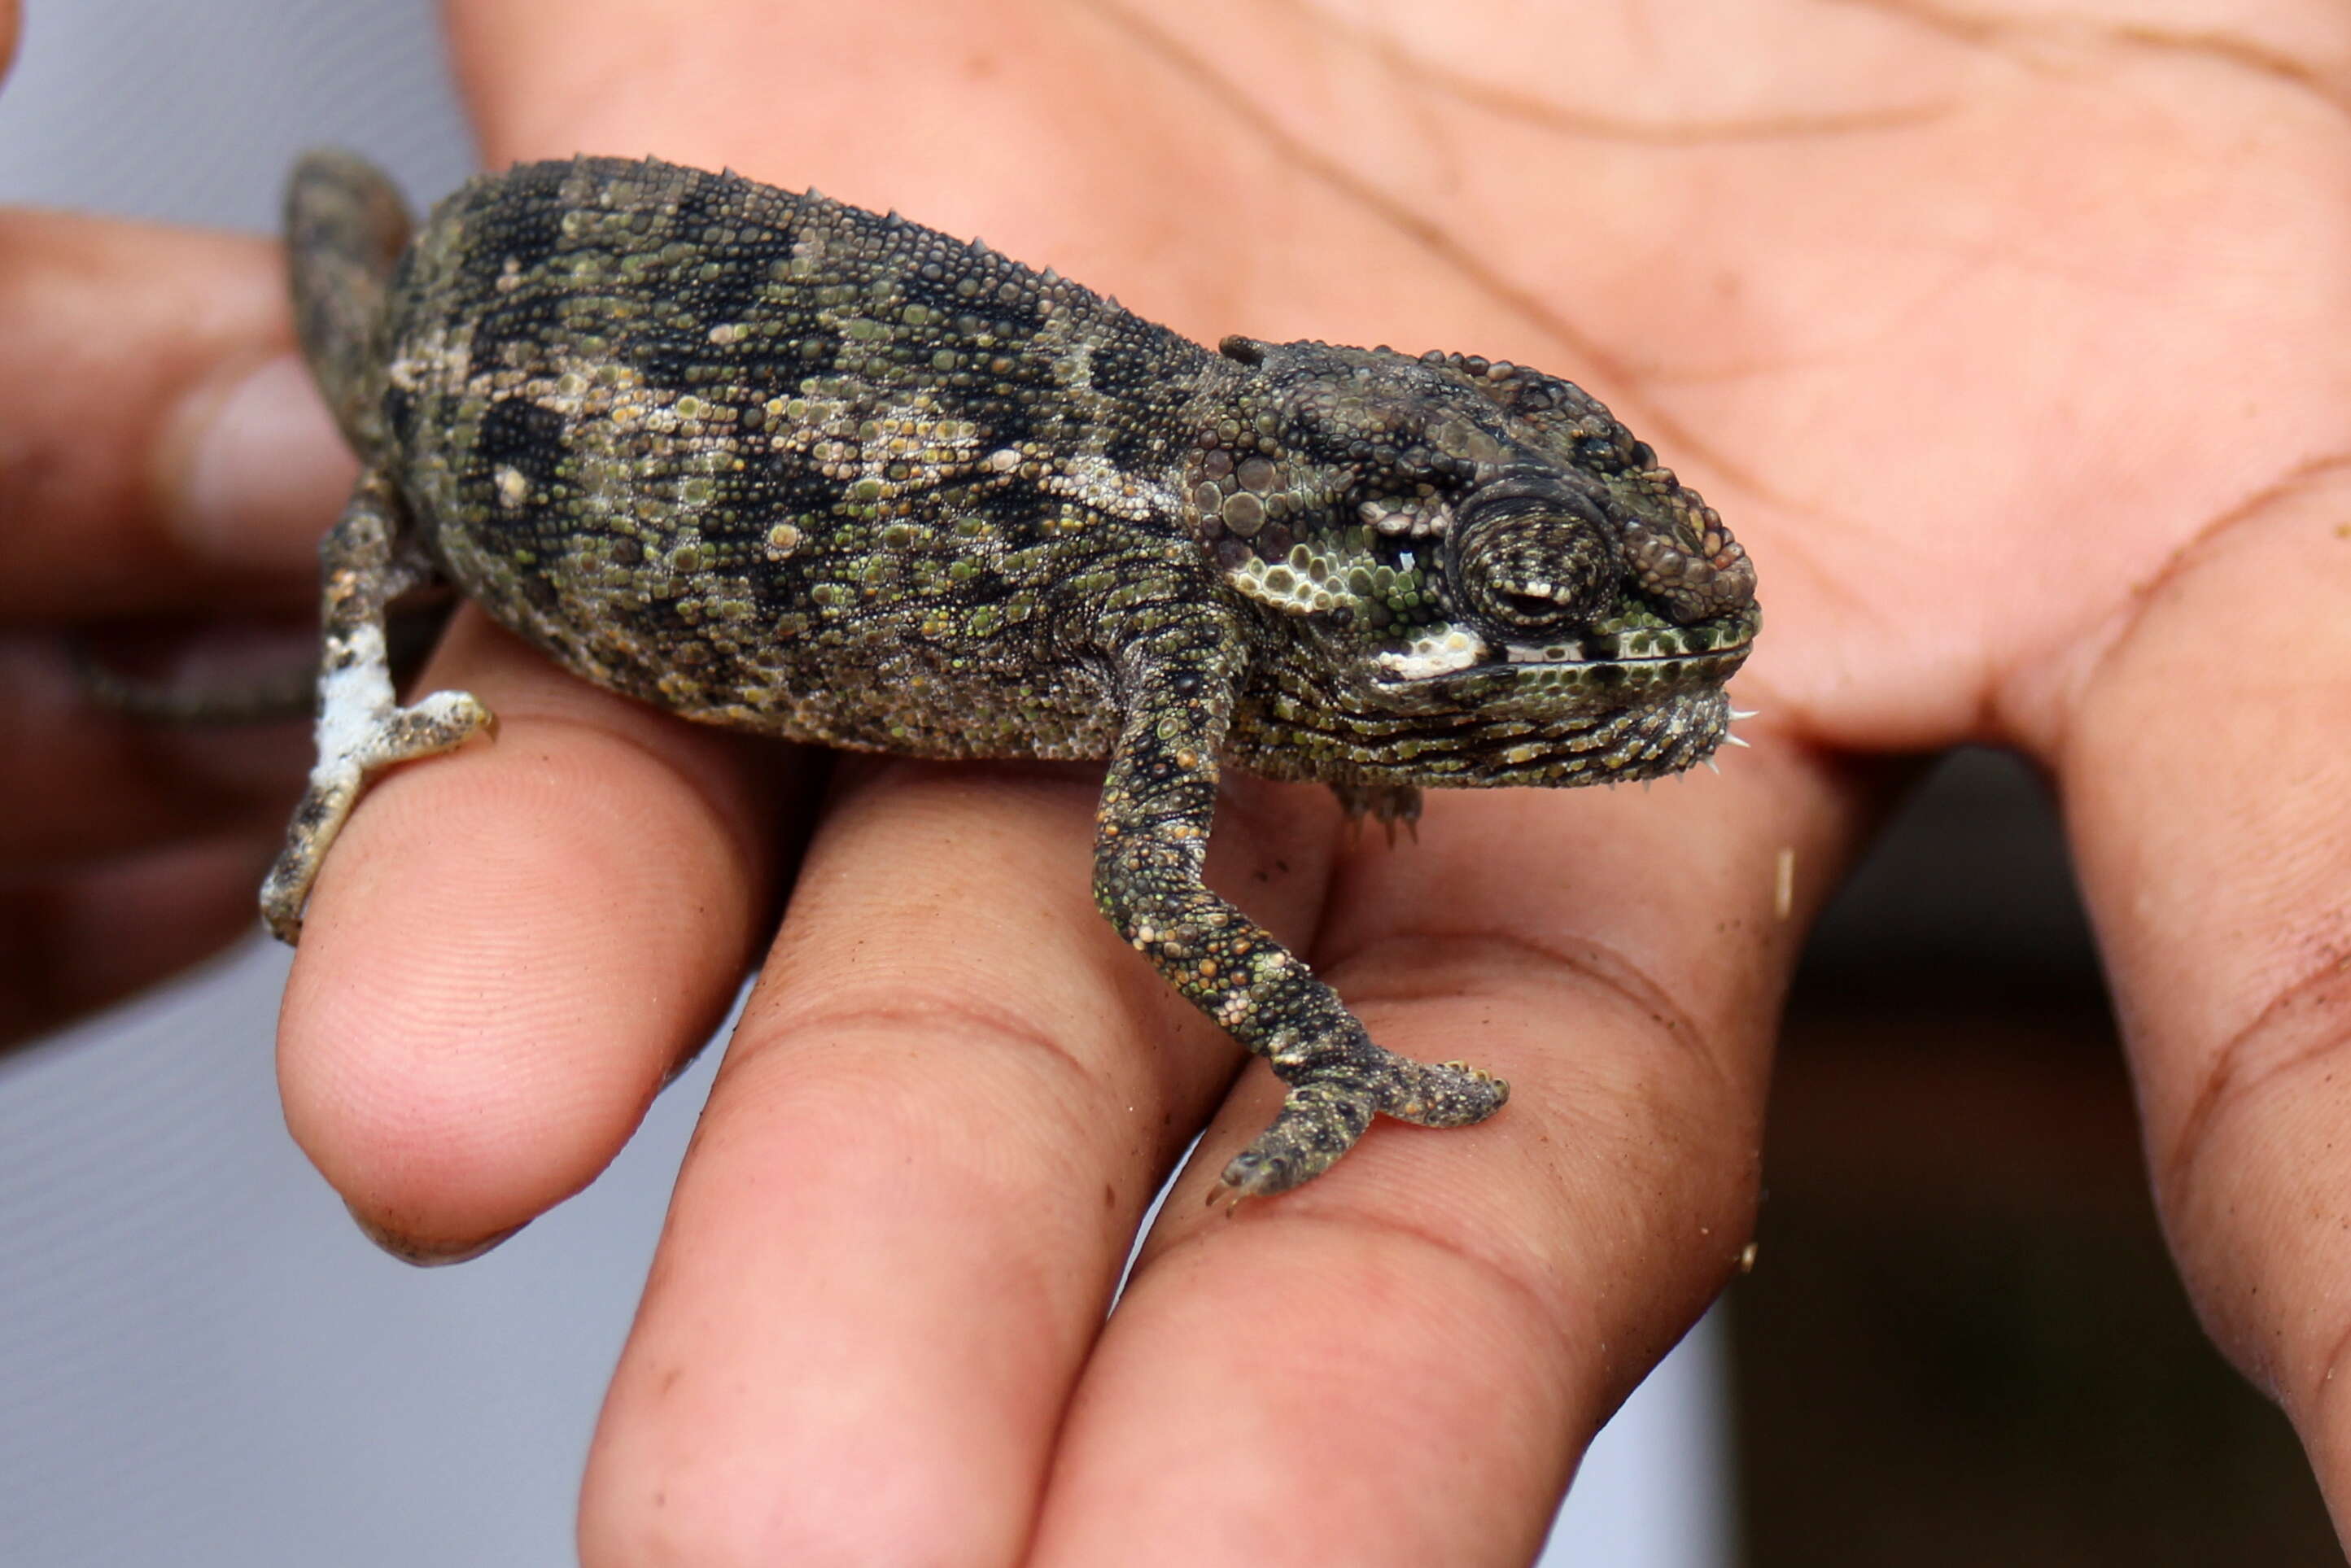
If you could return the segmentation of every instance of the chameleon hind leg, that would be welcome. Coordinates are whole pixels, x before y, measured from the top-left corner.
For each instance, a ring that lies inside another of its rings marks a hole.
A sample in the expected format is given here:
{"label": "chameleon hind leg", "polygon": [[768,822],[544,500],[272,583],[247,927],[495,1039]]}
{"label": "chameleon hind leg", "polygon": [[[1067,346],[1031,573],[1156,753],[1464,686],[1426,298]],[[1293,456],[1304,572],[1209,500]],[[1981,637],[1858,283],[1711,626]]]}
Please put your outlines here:
{"label": "chameleon hind leg", "polygon": [[397,595],[431,579],[432,569],[413,542],[401,503],[384,476],[371,469],[362,474],[340,518],[321,543],[321,654],[317,683],[315,735],[318,753],[306,791],[289,823],[287,843],[264,883],[260,901],[264,922],[272,934],[289,944],[298,940],[302,911],[324,858],[371,775],[395,764],[444,752],[494,727],[490,712],[468,693],[436,692],[404,708],[398,704],[387,653],[386,607]]}
{"label": "chameleon hind leg", "polygon": [[1270,1195],[1297,1186],[1329,1169],[1362,1135],[1376,1113],[1427,1126],[1460,1126],[1484,1120],[1506,1103],[1507,1082],[1465,1064],[1426,1064],[1380,1048],[1331,988],[1263,929],[1204,885],[1201,873],[1217,797],[1217,749],[1234,700],[1229,678],[1203,668],[1210,659],[1144,665],[1128,681],[1126,721],[1113,756],[1098,815],[1094,887],[1097,903],[1116,929],[1188,999],[1251,1051],[1265,1056],[1290,1090],[1274,1121],[1223,1170],[1222,1186],[1236,1196]]}

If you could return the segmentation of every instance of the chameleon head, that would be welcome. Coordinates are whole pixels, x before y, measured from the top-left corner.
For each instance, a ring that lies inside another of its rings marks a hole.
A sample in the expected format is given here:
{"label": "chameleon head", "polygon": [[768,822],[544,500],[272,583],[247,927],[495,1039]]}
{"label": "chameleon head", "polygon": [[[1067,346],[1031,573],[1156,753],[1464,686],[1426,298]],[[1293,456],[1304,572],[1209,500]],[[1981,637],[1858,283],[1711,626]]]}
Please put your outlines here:
{"label": "chameleon head", "polygon": [[1201,432],[1187,473],[1194,519],[1230,589],[1251,603],[1272,654],[1255,662],[1229,744],[1255,771],[1360,786],[1560,784],[1658,776],[1702,760],[1723,739],[1729,712],[1721,685],[1745,658],[1760,623],[1751,563],[1716,515],[1587,393],[1557,377],[1472,358],[1228,340],[1223,351],[1257,372],[1231,413]]}

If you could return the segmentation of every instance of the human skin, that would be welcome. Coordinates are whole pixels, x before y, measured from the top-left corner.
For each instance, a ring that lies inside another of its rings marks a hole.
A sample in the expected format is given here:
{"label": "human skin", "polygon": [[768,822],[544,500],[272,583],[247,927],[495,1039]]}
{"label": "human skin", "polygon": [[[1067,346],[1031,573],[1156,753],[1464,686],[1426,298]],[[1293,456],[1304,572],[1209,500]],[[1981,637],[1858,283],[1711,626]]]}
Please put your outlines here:
{"label": "human skin", "polygon": [[[288,1124],[365,1225],[412,1255],[463,1255],[592,1180],[755,962],[762,974],[714,1088],[590,1461],[580,1526],[589,1563],[1523,1562],[1592,1431],[1721,1286],[1750,1230],[1773,1013],[1804,926],[1872,826],[1896,761],[1970,741],[2020,748],[2053,779],[2124,1019],[2164,1222],[2207,1325],[2299,1427],[2339,1524],[2351,1515],[2351,1434],[2335,1371],[2351,1323],[2351,1075],[2342,1072],[2351,866],[2351,13],[2324,3],[1950,8],[1689,2],[1606,13],[1531,5],[907,0],[893,6],[514,0],[451,7],[458,66],[489,160],[646,151],[908,214],[1081,279],[1180,331],[1447,348],[1522,361],[1591,386],[1722,512],[1758,561],[1767,631],[1735,691],[1754,749],[1650,790],[1436,796],[1415,846],[1353,840],[1318,790],[1232,781],[1209,876],[1314,962],[1393,1050],[1489,1064],[1514,1084],[1509,1110],[1470,1132],[1383,1127],[1311,1187],[1230,1212],[1198,1200],[1279,1092],[1102,925],[1087,893],[1094,780],[1082,769],[817,759],[694,727],[576,685],[475,616],[461,616],[425,679],[484,697],[499,738],[388,777],[356,813],[314,896],[279,1034]],[[0,223],[0,608],[17,689],[56,692],[55,624],[126,612],[288,601],[350,465],[287,371],[277,256],[267,245],[20,214]],[[0,775],[7,918],[59,906],[86,914],[5,996],[26,1028],[167,968],[242,920],[288,787],[261,769],[174,806],[135,734],[58,699],[26,706]],[[1131,1225],[1193,1130],[1206,1140],[1105,1323]],[[59,823],[79,860],[32,856]]]}

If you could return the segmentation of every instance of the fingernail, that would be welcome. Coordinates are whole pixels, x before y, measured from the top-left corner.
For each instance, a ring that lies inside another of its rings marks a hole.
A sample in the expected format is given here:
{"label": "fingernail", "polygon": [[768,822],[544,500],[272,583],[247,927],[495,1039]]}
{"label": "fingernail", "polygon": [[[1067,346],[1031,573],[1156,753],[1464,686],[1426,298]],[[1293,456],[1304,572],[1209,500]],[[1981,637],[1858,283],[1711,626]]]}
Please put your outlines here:
{"label": "fingernail", "polygon": [[358,468],[300,360],[287,353],[232,374],[194,392],[183,406],[179,427],[166,441],[167,522],[180,546],[194,558],[255,570],[313,571],[318,540],[334,521]]}
{"label": "fingernail", "polygon": [[392,1257],[419,1268],[444,1267],[475,1260],[503,1244],[528,1226],[527,1221],[477,1240],[453,1244],[420,1242],[376,1225],[347,1203],[346,1207],[355,1224],[371,1241]]}

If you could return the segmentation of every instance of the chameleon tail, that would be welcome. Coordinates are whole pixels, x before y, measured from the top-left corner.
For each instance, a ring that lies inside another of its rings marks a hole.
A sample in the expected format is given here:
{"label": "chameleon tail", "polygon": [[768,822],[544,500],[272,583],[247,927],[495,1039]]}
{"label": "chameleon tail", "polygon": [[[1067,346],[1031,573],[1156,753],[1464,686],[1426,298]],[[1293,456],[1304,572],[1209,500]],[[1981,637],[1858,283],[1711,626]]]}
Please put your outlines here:
{"label": "chameleon tail", "polygon": [[411,217],[396,188],[382,172],[352,153],[331,149],[306,152],[290,176],[284,207],[297,336],[306,359],[345,437],[364,458],[381,449],[383,362],[377,342],[389,279],[411,230]]}

